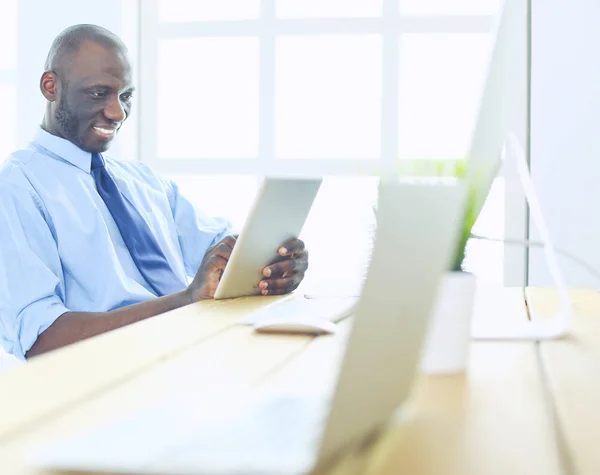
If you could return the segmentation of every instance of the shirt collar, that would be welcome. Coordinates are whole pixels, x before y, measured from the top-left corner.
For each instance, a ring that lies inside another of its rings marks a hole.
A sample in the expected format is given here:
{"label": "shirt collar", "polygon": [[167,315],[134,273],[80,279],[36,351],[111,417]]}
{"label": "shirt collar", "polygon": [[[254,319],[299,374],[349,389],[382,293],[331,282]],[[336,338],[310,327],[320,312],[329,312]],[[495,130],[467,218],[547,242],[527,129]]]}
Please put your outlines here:
{"label": "shirt collar", "polygon": [[67,140],[51,134],[46,131],[41,127],[39,127],[34,138],[33,143],[45,149],[55,155],[90,174],[91,162],[91,153],[86,152]]}

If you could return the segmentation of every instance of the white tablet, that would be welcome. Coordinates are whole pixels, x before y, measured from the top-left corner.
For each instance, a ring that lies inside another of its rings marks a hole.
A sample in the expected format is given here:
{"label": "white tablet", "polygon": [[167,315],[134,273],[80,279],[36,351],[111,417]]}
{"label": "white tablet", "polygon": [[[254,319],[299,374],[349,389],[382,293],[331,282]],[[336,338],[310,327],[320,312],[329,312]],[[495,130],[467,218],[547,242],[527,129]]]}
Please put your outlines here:
{"label": "white tablet", "polygon": [[263,181],[249,214],[241,231],[214,295],[215,300],[260,294],[258,285],[263,278],[262,270],[277,258],[279,247],[289,240],[299,236],[321,184],[322,178],[283,178],[267,177]]}

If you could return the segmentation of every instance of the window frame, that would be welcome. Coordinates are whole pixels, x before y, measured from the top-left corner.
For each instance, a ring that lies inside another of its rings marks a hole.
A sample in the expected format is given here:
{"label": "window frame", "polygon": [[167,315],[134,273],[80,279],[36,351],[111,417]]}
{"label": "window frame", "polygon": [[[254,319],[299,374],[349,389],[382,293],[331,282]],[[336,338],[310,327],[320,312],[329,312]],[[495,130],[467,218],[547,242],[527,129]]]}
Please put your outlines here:
{"label": "window frame", "polygon": [[[495,15],[401,15],[398,0],[382,0],[382,16],[375,18],[336,18],[278,19],[275,15],[275,0],[262,0],[259,19],[223,21],[158,22],[158,0],[139,0],[139,67],[138,158],[164,174],[250,174],[257,175],[276,174],[285,176],[318,174],[341,176],[394,174],[414,162],[423,163],[423,159],[400,159],[398,155],[399,133],[399,51],[402,33],[488,33],[492,31]],[[381,34],[383,39],[382,63],[381,156],[377,159],[312,158],[308,159],[276,159],[274,130],[275,120],[275,41],[278,36],[289,34],[297,35],[334,34]],[[259,38],[259,142],[257,158],[182,158],[157,156],[157,56],[159,39],[167,38],[232,37],[233,36],[255,36]],[[514,173],[506,173],[504,163],[497,175],[505,179],[505,236],[527,238],[527,217],[525,200],[515,194],[520,186]],[[525,285],[527,252],[505,244],[504,285]],[[529,115],[529,104],[526,104],[524,125]],[[449,166],[453,166],[453,160],[446,160]],[[529,0],[523,0],[525,7]]]}

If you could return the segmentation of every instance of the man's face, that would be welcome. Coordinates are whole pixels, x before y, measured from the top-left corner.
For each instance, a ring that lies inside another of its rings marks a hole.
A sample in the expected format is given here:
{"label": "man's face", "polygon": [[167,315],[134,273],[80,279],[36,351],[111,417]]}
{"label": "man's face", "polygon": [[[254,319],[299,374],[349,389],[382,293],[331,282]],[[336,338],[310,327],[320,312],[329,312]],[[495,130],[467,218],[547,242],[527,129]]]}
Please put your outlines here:
{"label": "man's face", "polygon": [[78,52],[74,54],[70,63],[66,64],[60,78],[60,86],[57,99],[52,105],[51,131],[70,141],[83,150],[94,153],[106,151],[119,129],[130,113],[132,93],[131,68],[126,57],[117,50],[106,48],[99,44],[87,41],[83,43]]}

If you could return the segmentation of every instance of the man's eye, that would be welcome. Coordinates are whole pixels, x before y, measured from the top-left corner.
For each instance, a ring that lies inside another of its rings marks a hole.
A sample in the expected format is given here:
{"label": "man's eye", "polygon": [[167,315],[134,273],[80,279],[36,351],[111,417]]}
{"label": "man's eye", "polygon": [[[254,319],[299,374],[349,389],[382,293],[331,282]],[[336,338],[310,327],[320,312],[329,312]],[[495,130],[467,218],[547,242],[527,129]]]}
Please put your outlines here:
{"label": "man's eye", "polygon": [[92,98],[97,99],[104,98],[106,95],[106,93],[101,91],[90,91],[90,94]]}
{"label": "man's eye", "polygon": [[125,93],[121,95],[121,100],[124,101],[128,102],[129,101],[132,99],[132,93]]}

